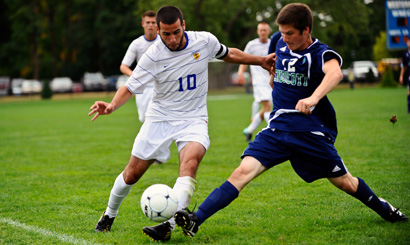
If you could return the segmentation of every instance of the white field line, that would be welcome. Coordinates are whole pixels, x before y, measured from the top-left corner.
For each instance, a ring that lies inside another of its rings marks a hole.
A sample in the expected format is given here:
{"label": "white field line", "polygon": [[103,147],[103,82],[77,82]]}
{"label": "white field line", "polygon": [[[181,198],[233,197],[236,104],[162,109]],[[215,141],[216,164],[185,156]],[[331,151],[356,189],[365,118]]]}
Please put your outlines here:
{"label": "white field line", "polygon": [[79,239],[72,236],[68,235],[61,234],[41,228],[36,227],[28,225],[6,218],[0,218],[0,223],[5,223],[12,226],[23,229],[27,231],[33,232],[44,236],[51,237],[55,238],[61,241],[66,243],[77,244],[94,244],[85,240]]}
{"label": "white field line", "polygon": [[235,99],[244,98],[244,96],[242,95],[211,95],[206,98],[211,101],[224,100],[231,100]]}

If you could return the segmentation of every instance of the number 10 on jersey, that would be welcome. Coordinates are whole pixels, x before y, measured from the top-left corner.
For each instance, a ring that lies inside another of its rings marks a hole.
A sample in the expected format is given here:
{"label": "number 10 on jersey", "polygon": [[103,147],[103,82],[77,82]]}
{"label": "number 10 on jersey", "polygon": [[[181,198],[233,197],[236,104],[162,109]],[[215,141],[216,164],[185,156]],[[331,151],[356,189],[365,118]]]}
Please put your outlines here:
{"label": "number 10 on jersey", "polygon": [[[196,89],[196,74],[191,74],[186,77],[186,90],[192,90]],[[184,80],[181,76],[178,80],[179,80],[179,90],[177,90],[181,92],[184,91]]]}

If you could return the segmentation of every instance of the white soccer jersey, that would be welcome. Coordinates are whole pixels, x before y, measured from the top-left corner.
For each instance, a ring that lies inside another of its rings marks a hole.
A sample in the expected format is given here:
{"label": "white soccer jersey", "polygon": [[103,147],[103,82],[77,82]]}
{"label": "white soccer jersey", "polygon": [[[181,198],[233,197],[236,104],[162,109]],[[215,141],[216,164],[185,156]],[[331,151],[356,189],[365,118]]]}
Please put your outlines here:
{"label": "white soccer jersey", "polygon": [[219,43],[218,39],[212,34],[207,32],[200,32],[188,31],[184,33],[187,40],[186,46],[182,50],[176,51],[170,51],[162,41],[155,42],[146,52],[140,60],[126,84],[129,91],[135,94],[141,93],[146,85],[151,82],[154,82],[154,90],[155,94],[152,102],[149,106],[146,115],[146,121],[187,120],[199,119],[208,120],[207,106],[208,80],[208,61],[214,58],[222,58],[221,54],[227,53],[227,48],[223,45]]}
{"label": "white soccer jersey", "polygon": [[[268,52],[270,44],[270,38],[266,43],[262,43],[259,38],[257,38],[248,42],[244,50],[245,53],[248,53],[254,55],[260,56],[264,56],[268,55]],[[250,65],[250,69],[252,78],[252,82],[253,86],[260,84],[269,84],[270,76],[269,72],[260,66],[252,65]]]}
{"label": "white soccer jersey", "polygon": [[142,35],[136,39],[130,44],[124,57],[122,61],[122,64],[126,64],[130,68],[134,61],[138,62],[147,49],[156,41],[160,39],[158,34],[155,39],[151,41],[147,40],[144,35]]}

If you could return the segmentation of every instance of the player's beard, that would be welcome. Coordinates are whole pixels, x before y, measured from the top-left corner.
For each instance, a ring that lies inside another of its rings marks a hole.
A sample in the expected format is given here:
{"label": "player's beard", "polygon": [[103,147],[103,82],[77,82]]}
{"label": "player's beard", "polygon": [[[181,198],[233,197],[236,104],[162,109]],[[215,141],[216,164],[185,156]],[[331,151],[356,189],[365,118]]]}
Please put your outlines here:
{"label": "player's beard", "polygon": [[[179,44],[177,48],[173,49],[168,45],[170,44],[166,45],[168,49],[172,51],[176,51],[180,50],[183,42],[184,35],[184,33],[181,37]],[[165,43],[164,40],[162,40],[163,42],[164,43]],[[160,38],[162,39],[162,37]]]}

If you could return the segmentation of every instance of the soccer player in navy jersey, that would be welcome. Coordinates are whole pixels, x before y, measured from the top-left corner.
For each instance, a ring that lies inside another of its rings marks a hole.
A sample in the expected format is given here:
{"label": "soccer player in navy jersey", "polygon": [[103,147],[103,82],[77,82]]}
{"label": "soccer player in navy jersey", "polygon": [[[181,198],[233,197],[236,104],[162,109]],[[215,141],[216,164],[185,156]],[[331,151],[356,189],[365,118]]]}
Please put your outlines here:
{"label": "soccer player in navy jersey", "polygon": [[408,38],[406,42],[407,44],[408,50],[406,50],[403,54],[402,60],[401,63],[401,70],[399,80],[400,84],[404,84],[404,78],[405,70],[409,71],[408,72],[407,85],[408,90],[407,101],[407,111],[410,115],[410,38]]}
{"label": "soccer player in navy jersey", "polygon": [[[157,29],[160,39],[150,46],[139,61],[127,83],[118,90],[111,102],[97,101],[91,106],[89,116],[94,115],[92,121],[96,120],[101,115],[109,115],[129,100],[133,94],[141,94],[148,84],[153,84],[155,93],[145,115],[145,120],[134,142],[129,163],[117,177],[112,188],[106,209],[103,213],[95,228],[95,232],[106,232],[110,230],[121,205],[133,186],[138,182],[154,161],[155,159],[165,163],[170,157],[170,145],[175,142],[179,155],[179,175],[173,187],[178,199],[178,209],[184,209],[188,207],[195,189],[197,172],[199,165],[209,146],[207,102],[208,84],[208,61],[216,58],[231,63],[242,64],[259,65],[268,70],[272,68],[274,55],[258,56],[247,54],[235,48],[229,48],[219,42],[217,38],[209,32],[185,31],[185,23],[182,12],[176,6],[166,6],[159,9],[156,17]],[[154,240],[159,241],[169,240],[175,227],[174,217],[156,226],[148,227],[143,227],[143,232]]]}
{"label": "soccer player in navy jersey", "polygon": [[336,118],[334,110],[326,95],[338,84],[342,77],[341,69],[342,59],[339,54],[326,45],[311,37],[313,19],[311,10],[306,4],[293,3],[285,6],[277,16],[276,22],[282,35],[276,46],[276,71],[272,95],[273,99],[273,106],[269,126],[257,134],[255,138],[244,151],[241,164],[233,172],[226,182],[212,192],[204,201],[195,212],[181,210],[177,211],[174,217],[177,224],[182,227],[184,233],[192,237],[196,234],[200,225],[215,213],[228,205],[238,197],[239,193],[248,183],[267,170],[283,162],[289,160],[296,173],[304,180],[309,183],[321,178],[326,178],[338,188],[359,200],[389,222],[408,221],[407,217],[382,198],[378,198],[363,180],[350,174],[336,150],[334,144],[337,134]]}

